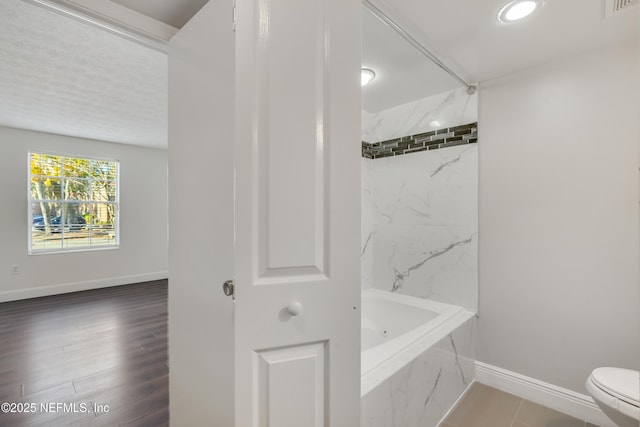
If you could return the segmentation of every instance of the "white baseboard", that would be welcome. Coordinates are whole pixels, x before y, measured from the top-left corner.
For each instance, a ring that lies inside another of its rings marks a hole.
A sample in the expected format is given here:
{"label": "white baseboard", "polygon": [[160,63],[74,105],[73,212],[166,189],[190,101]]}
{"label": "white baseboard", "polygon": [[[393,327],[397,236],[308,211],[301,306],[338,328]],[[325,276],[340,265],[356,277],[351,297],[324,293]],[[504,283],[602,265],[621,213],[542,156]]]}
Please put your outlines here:
{"label": "white baseboard", "polygon": [[585,420],[601,427],[617,427],[598,407],[590,396],[582,394],[548,383],[491,365],[476,361],[476,380],[481,383],[523,398],[538,404],[564,413],[579,419]]}
{"label": "white baseboard", "polygon": [[123,285],[156,280],[166,279],[169,276],[167,271],[156,272],[143,274],[123,276],[69,283],[52,285],[23,289],[4,291],[0,292],[0,302],[5,302],[53,295],[73,292],[101,288]]}

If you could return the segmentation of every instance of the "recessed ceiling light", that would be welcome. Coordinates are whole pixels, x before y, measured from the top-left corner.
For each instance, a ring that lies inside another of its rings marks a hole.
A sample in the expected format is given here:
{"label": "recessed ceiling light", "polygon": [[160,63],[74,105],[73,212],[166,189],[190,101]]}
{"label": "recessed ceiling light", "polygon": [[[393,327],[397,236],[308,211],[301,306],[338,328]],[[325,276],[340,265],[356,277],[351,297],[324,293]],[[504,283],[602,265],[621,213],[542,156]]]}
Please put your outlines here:
{"label": "recessed ceiling light", "polygon": [[370,83],[375,77],[375,73],[372,69],[362,68],[361,71],[361,86],[364,86]]}
{"label": "recessed ceiling light", "polygon": [[498,19],[500,22],[509,23],[522,19],[531,14],[535,9],[541,5],[542,1],[540,0],[514,0],[502,7],[498,13]]}

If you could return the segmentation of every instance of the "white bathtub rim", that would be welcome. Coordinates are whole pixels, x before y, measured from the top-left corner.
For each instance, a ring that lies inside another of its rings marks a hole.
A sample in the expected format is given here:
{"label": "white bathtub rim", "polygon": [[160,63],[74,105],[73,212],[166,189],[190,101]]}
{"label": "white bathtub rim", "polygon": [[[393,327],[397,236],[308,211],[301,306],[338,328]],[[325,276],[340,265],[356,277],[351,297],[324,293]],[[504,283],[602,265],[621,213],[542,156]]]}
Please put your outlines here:
{"label": "white bathtub rim", "polygon": [[361,295],[362,299],[373,298],[385,299],[391,301],[399,303],[427,309],[433,311],[440,312],[446,309],[459,309],[461,306],[446,303],[424,298],[402,294],[374,288],[368,288],[361,291]]}
{"label": "white bathtub rim", "polygon": [[362,352],[361,365],[361,376],[365,376],[378,367],[395,354],[401,352],[425,335],[429,334],[453,318],[459,313],[465,311],[462,307],[430,300],[374,289],[368,289],[362,293],[362,300],[371,299],[385,300],[437,313],[437,317],[419,326],[384,343]]}
{"label": "white bathtub rim", "polygon": [[476,314],[461,308],[452,316],[447,319],[433,330],[427,333],[409,345],[401,351],[395,354],[370,371],[361,376],[361,398],[370,392],[420,355],[446,337]]}

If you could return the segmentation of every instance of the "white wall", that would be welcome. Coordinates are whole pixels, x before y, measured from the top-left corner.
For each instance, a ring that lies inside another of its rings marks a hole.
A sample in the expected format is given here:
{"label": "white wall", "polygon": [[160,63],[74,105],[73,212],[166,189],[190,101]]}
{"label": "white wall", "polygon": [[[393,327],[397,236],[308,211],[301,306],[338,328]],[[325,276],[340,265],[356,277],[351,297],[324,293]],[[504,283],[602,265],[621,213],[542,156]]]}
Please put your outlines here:
{"label": "white wall", "polygon": [[479,226],[479,247],[480,311],[477,360],[583,393],[584,382],[593,368],[608,365],[640,369],[640,319],[638,167],[640,68],[637,42],[630,42],[610,49],[592,52],[482,83],[479,101]]}
{"label": "white wall", "polygon": [[[22,130],[0,126],[0,140],[2,144],[2,154],[0,158],[0,182],[2,182],[0,216],[3,227],[0,243],[0,301],[5,301],[163,278],[167,277],[167,151]],[[120,249],[71,253],[28,255],[28,238],[29,228],[27,195],[28,167],[28,153],[32,150],[79,156],[112,158],[120,161]],[[15,265],[19,266],[20,274],[14,275],[10,269]]]}

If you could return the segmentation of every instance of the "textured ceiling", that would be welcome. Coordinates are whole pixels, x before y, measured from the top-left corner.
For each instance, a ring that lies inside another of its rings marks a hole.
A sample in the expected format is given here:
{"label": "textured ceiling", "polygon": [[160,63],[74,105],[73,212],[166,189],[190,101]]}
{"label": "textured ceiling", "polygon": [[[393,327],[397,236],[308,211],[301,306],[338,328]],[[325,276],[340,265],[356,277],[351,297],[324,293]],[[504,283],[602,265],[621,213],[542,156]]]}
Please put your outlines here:
{"label": "textured ceiling", "polygon": [[146,48],[91,26],[19,0],[0,0],[0,125],[123,143],[155,147],[167,147],[167,58],[165,54]]}
{"label": "textured ceiling", "polygon": [[[111,34],[20,0],[0,0],[0,125],[146,146],[167,147],[167,56]],[[605,18],[605,0],[547,0],[542,9],[521,23],[505,25],[495,20],[496,13],[507,0],[469,0],[447,1],[401,0],[371,0],[468,82],[485,81],[576,53],[613,44],[640,35],[640,7],[634,7],[611,17]],[[363,109],[372,112],[438,93],[457,86],[457,82],[430,63],[391,30],[363,10],[363,65],[374,68],[378,75],[372,84],[363,89]],[[178,28],[204,4],[207,0],[113,0]]]}

